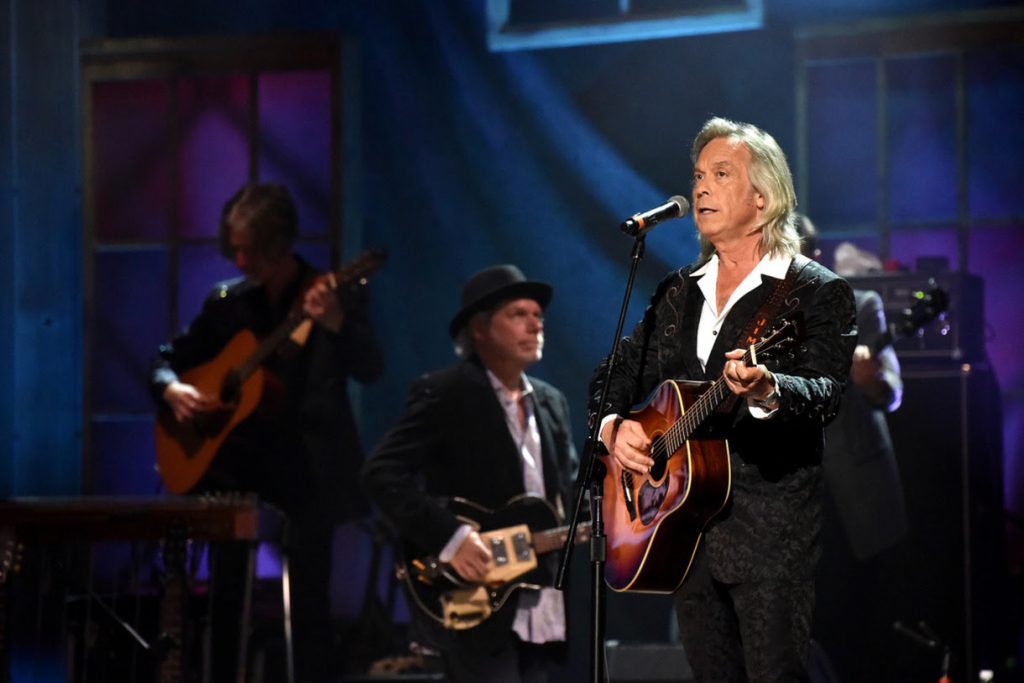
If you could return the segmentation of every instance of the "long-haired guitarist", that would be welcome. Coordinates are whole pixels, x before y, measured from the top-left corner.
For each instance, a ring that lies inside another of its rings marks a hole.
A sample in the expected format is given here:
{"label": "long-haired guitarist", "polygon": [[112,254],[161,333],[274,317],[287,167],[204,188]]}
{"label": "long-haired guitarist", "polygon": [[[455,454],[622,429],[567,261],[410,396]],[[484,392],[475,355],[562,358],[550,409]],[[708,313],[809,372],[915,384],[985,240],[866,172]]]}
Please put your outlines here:
{"label": "long-haired guitarist", "polygon": [[[556,589],[502,591],[499,602],[491,602],[491,575],[516,559],[517,551],[490,543],[484,533],[490,513],[516,506],[526,493],[539,498],[544,506],[563,514],[577,463],[566,397],[548,383],[524,373],[543,356],[544,312],[553,292],[549,284],[528,280],[515,265],[495,265],[477,273],[463,286],[461,307],[448,328],[461,360],[452,366],[426,374],[414,383],[401,417],[376,448],[364,467],[363,479],[368,494],[401,535],[407,553],[422,572],[414,580],[462,587],[415,599],[433,602],[413,611],[415,640],[441,654],[449,681],[513,683],[548,680],[547,675],[564,652],[566,637],[565,602]],[[470,501],[478,519],[457,515],[448,501]],[[554,553],[536,559],[543,567],[557,561]],[[530,539],[524,536],[520,545],[529,554]]]}
{"label": "long-haired guitarist", "polygon": [[[609,405],[598,406],[604,363],[595,372],[590,410],[604,420],[600,435],[610,453],[604,493],[609,550],[606,571],[624,588],[675,590],[681,638],[697,681],[805,681],[822,510],[821,460],[824,426],[836,413],[848,374],[856,336],[853,295],[847,282],[801,254],[794,224],[795,194],[786,158],[773,137],[754,126],[715,117],[706,122],[693,142],[692,202],[701,250],[698,262],[669,274],[657,289],[642,321],[625,340],[609,386]],[[798,320],[795,342],[773,354],[756,354],[758,340],[782,321]],[[709,381],[713,399],[697,398],[699,386],[665,380]],[[630,412],[659,389],[645,409]]]}
{"label": "long-haired guitarist", "polygon": [[[320,274],[294,250],[299,225],[295,203],[286,187],[274,184],[247,184],[224,204],[219,227],[220,253],[235,264],[242,277],[214,286],[192,324],[159,350],[151,371],[151,389],[162,410],[158,423],[158,458],[162,475],[170,490],[252,492],[284,509],[289,518],[289,557],[291,561],[296,672],[301,680],[322,680],[331,672],[329,596],[330,540],[334,525],[361,512],[354,474],[362,464],[362,452],[347,392],[348,378],[368,383],[382,372],[382,357],[368,320],[367,291],[358,282],[340,288],[337,279]],[[220,597],[214,613],[213,680],[235,680],[243,558],[235,549],[218,548],[214,593]],[[266,343],[289,319],[302,320],[281,343]]]}

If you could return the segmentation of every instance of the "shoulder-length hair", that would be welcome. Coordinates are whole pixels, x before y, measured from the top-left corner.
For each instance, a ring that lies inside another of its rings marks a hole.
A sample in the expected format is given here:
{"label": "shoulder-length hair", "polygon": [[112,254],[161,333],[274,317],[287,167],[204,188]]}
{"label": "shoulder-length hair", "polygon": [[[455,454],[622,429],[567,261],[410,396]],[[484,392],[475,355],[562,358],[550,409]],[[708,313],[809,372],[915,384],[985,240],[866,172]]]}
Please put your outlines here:
{"label": "shoulder-length hair", "polygon": [[[765,199],[764,222],[760,227],[762,231],[762,253],[782,256],[792,256],[800,253],[800,239],[795,227],[796,198],[791,173],[784,153],[772,136],[754,125],[714,116],[707,121],[694,139],[690,157],[695,164],[704,147],[713,139],[724,138],[745,145],[750,152],[752,160],[748,170],[750,179],[754,187]],[[704,262],[712,256],[715,250],[712,244],[699,234],[701,249],[700,262]]]}
{"label": "shoulder-length hair", "polygon": [[229,235],[233,225],[244,225],[250,232],[256,250],[265,256],[276,257],[287,253],[296,240],[298,229],[297,209],[289,190],[283,185],[268,183],[255,183],[241,187],[222,207],[218,235],[219,248],[223,256],[229,259],[234,258]]}

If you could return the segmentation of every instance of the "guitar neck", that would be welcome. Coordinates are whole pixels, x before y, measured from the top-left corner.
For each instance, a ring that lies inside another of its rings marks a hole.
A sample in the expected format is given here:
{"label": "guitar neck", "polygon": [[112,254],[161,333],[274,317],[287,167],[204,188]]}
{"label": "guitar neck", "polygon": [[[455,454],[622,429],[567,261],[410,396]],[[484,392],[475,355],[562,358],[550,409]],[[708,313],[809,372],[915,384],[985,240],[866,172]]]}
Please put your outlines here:
{"label": "guitar neck", "polygon": [[239,378],[242,382],[247,378],[259,367],[279,348],[284,344],[299,325],[311,318],[303,311],[299,309],[291,312],[283,322],[278,325],[259,345],[238,370]]}
{"label": "guitar neck", "polygon": [[564,543],[568,533],[568,527],[560,527],[544,531],[532,534],[532,543],[535,553],[539,555],[561,548]]}
{"label": "guitar neck", "polygon": [[[296,304],[285,319],[263,340],[252,354],[238,370],[239,380],[243,382],[281,346],[289,339],[294,331],[304,322],[311,318]],[[340,270],[328,273],[326,277],[334,291],[364,278],[379,268],[387,257],[386,251],[379,249],[369,249],[352,262],[344,266]]]}
{"label": "guitar neck", "polygon": [[[568,537],[569,526],[562,526],[556,528],[534,533],[532,536],[532,545],[536,554],[544,554],[552,551],[561,549]],[[576,544],[584,542],[589,538],[590,528],[590,522],[585,522],[577,525],[577,533],[575,539]]]}
{"label": "guitar neck", "polygon": [[[694,403],[674,425],[665,432],[666,452],[672,453],[685,443],[693,434],[731,394],[725,381],[724,376],[720,376]],[[747,350],[741,360],[749,366],[753,359],[751,351]]]}

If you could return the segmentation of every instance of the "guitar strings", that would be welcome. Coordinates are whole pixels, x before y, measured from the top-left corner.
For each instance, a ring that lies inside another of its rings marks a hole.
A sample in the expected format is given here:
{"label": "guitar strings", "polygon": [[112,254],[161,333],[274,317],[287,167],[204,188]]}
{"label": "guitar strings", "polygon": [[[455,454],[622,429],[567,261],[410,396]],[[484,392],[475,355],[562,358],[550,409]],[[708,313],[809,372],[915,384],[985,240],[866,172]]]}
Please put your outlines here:
{"label": "guitar strings", "polygon": [[[719,377],[693,404],[670,428],[652,440],[651,449],[651,456],[658,465],[660,460],[667,460],[690,436],[696,429],[712,412],[714,408],[726,397],[727,386],[723,377]],[[742,359],[745,363],[749,363],[751,359],[751,353],[748,349]],[[758,344],[755,348],[762,345]]]}

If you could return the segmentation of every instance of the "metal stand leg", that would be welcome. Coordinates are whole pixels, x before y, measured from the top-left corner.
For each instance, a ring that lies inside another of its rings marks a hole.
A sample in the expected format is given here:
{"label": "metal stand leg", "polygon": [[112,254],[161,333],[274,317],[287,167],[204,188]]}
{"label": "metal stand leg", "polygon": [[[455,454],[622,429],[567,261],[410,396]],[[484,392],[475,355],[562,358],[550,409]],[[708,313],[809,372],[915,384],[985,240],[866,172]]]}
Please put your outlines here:
{"label": "metal stand leg", "polygon": [[291,601],[289,559],[286,552],[282,551],[282,564],[281,581],[283,613],[282,613],[285,643],[285,654],[286,676],[287,683],[294,683],[294,665],[293,642],[291,611]]}
{"label": "metal stand leg", "polygon": [[247,551],[247,560],[243,598],[242,611],[240,618],[237,672],[237,683],[245,683],[247,672],[249,633],[250,635],[256,556],[258,543],[249,543]]}

